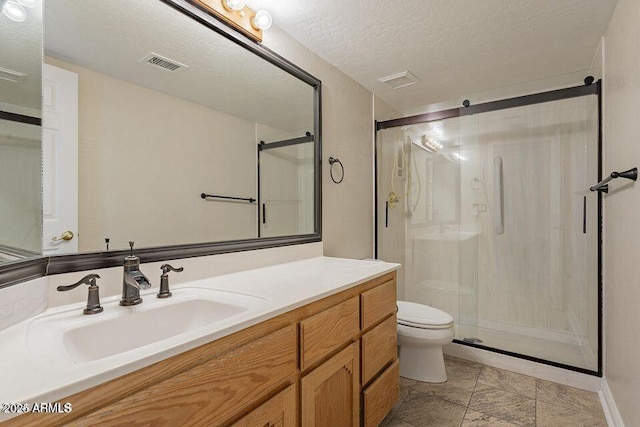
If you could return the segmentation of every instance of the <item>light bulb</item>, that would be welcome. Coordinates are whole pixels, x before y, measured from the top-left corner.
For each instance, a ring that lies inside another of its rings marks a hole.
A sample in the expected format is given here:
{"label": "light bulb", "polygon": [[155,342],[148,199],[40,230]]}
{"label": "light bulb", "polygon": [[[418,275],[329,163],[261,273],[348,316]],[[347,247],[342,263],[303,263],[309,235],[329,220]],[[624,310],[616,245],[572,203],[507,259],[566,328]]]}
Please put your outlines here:
{"label": "light bulb", "polygon": [[2,7],[2,11],[5,16],[11,20],[15,22],[23,22],[26,18],[26,11],[17,1],[13,0],[7,0]]}
{"label": "light bulb", "polygon": [[244,8],[246,3],[245,0],[223,0],[223,4],[225,5],[227,9],[236,10],[238,11],[243,9]]}
{"label": "light bulb", "polygon": [[27,8],[34,8],[37,4],[38,1],[36,0],[17,0],[21,5]]}
{"label": "light bulb", "polygon": [[272,18],[269,12],[265,10],[259,10],[253,18],[252,23],[254,27],[260,30],[267,30],[271,27],[272,23]]}

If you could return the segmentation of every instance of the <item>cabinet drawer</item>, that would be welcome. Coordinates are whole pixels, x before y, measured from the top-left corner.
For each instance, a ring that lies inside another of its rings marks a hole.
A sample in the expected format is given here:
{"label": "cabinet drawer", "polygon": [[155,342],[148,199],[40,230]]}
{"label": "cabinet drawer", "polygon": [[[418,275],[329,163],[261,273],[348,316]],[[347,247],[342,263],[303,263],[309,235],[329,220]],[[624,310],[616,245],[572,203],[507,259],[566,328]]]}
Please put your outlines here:
{"label": "cabinet drawer", "polygon": [[396,291],[396,281],[394,279],[361,294],[361,329],[365,330],[372,326],[390,314],[396,312],[396,302],[397,298]]}
{"label": "cabinet drawer", "polygon": [[296,328],[292,325],[229,352],[166,380],[151,386],[119,401],[102,408],[87,416],[74,421],[73,426],[122,425],[130,424],[133,419],[140,425],[168,426],[219,425],[227,419],[241,412],[243,408],[265,395],[296,372]]}
{"label": "cabinet drawer", "polygon": [[396,316],[393,315],[367,333],[362,338],[362,384],[365,385],[374,377],[389,363],[393,361],[397,358],[397,333]]}
{"label": "cabinet drawer", "polygon": [[363,394],[364,414],[364,427],[377,427],[395,404],[399,397],[399,360],[396,360],[391,366],[366,389]]}
{"label": "cabinet drawer", "polygon": [[300,325],[300,346],[301,370],[307,369],[335,350],[346,344],[359,333],[359,304],[358,297],[356,296],[348,300],[302,321]]}
{"label": "cabinet drawer", "polygon": [[235,427],[276,426],[281,427],[296,427],[296,386],[292,385],[287,388],[254,410],[237,422],[231,426]]}

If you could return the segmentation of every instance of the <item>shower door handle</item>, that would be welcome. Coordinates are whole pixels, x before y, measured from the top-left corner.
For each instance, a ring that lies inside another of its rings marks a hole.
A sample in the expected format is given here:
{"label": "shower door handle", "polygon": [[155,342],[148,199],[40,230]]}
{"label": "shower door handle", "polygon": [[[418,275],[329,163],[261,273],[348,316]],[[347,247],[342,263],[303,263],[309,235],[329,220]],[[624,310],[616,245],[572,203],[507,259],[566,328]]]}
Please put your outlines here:
{"label": "shower door handle", "polygon": [[504,223],[503,210],[504,206],[503,181],[503,160],[501,156],[496,156],[494,159],[494,178],[493,182],[494,192],[494,227],[496,235],[502,235],[504,232]]}
{"label": "shower door handle", "polygon": [[264,202],[262,205],[262,223],[265,224],[266,224],[266,205]]}
{"label": "shower door handle", "polygon": [[388,225],[389,207],[389,203],[390,202],[386,201],[385,208],[385,228],[388,228],[389,223]]}
{"label": "shower door handle", "polygon": [[586,234],[587,233],[586,226],[586,217],[587,201],[587,197],[585,196],[583,196],[583,215],[582,228],[583,234]]}

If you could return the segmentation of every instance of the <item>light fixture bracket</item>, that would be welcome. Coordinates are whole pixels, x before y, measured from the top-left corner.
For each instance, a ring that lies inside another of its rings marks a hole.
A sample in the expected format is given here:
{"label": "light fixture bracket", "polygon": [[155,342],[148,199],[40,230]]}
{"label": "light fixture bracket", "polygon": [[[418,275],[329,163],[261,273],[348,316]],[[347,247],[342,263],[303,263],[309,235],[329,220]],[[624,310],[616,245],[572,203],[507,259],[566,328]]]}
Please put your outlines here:
{"label": "light fixture bracket", "polygon": [[224,0],[194,0],[194,3],[199,6],[203,10],[220,21],[253,40],[258,42],[262,42],[262,37],[263,31],[254,27],[251,22],[257,13],[247,6],[240,10],[235,10],[225,7]]}

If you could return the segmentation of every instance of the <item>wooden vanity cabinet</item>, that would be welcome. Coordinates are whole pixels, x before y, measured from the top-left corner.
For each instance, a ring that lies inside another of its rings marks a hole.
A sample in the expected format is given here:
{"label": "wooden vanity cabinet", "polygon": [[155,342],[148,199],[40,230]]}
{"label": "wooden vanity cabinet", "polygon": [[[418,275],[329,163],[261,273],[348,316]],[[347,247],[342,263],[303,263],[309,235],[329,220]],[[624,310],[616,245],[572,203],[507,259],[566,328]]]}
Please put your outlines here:
{"label": "wooden vanity cabinet", "polygon": [[396,275],[392,272],[278,316],[230,335],[61,400],[73,404],[73,412],[58,414],[25,414],[2,423],[0,427],[19,426],[159,426],[312,427],[377,426],[391,409],[398,397],[399,375],[396,345]]}

